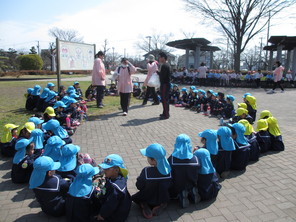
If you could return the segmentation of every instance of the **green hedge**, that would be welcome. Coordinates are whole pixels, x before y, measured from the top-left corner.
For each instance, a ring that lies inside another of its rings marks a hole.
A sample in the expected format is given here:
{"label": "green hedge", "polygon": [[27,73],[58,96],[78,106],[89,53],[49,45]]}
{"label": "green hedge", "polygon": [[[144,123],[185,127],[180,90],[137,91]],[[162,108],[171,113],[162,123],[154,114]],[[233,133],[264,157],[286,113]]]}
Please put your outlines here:
{"label": "green hedge", "polygon": [[39,70],[41,69],[43,65],[43,61],[39,55],[35,54],[30,54],[28,55],[22,55],[18,57],[18,59],[20,63],[20,69],[23,70]]}

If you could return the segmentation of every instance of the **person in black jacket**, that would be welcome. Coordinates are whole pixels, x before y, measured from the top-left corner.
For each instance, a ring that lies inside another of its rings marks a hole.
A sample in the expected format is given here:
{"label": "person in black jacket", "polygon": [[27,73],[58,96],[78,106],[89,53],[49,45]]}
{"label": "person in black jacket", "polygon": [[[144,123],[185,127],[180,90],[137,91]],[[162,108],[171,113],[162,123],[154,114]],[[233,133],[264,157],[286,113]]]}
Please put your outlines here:
{"label": "person in black jacket", "polygon": [[158,72],[160,80],[160,92],[161,100],[163,107],[163,113],[159,115],[161,120],[167,119],[170,117],[169,110],[169,101],[170,87],[171,69],[167,61],[167,56],[164,52],[160,52],[162,53],[159,53],[159,62],[161,63],[161,67],[159,72]]}

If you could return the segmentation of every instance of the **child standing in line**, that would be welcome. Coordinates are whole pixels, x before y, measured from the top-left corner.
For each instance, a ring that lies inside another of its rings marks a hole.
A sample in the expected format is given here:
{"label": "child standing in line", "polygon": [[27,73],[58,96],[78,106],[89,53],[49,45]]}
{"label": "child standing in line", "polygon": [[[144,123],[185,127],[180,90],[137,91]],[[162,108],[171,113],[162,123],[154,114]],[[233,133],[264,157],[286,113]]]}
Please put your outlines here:
{"label": "child standing in line", "polygon": [[218,178],[216,174],[216,171],[212,164],[209,151],[207,149],[203,148],[198,148],[194,153],[195,156],[199,159],[201,166],[199,170],[197,185],[199,194],[201,198],[201,200],[209,200],[217,197],[218,193],[221,188],[221,186],[218,182]]}
{"label": "child standing in line", "polygon": [[34,144],[30,138],[30,140],[26,139],[23,138],[16,143],[15,148],[17,152],[15,154],[13,160],[13,162],[11,174],[11,178],[13,183],[25,183],[29,182],[30,177],[33,170],[33,164],[36,157],[34,154]]}
{"label": "child standing in line", "polygon": [[20,126],[13,124],[5,124],[3,128],[3,134],[0,140],[0,146],[1,154],[6,157],[13,157],[15,153],[15,145],[17,138],[17,128]]}
{"label": "child standing in line", "polygon": [[141,173],[137,179],[136,186],[138,188],[139,192],[138,192],[132,196],[132,200],[139,205],[142,209],[143,216],[148,219],[152,218],[154,216],[158,216],[166,207],[170,199],[169,190],[171,186],[172,181],[171,168],[166,158],[166,152],[162,145],[156,143],[150,145],[146,148],[140,150],[141,154],[147,157],[147,160],[150,166],[143,169]]}
{"label": "child standing in line", "polygon": [[45,156],[41,156],[35,160],[33,165],[34,169],[31,176],[29,183],[29,188],[33,190],[35,196],[41,207],[42,211],[48,215],[54,216],[56,217],[61,216],[65,214],[65,201],[70,184],[69,182],[63,179],[59,176],[55,175],[55,171],[62,165],[58,162],[54,162],[50,157]]}
{"label": "child standing in line", "polygon": [[257,130],[256,128],[257,134],[256,132],[257,141],[259,144],[261,151],[261,153],[264,153],[270,150],[271,150],[271,141],[270,134],[268,131],[268,123],[266,119],[259,119],[257,122]]}
{"label": "child standing in line", "polygon": [[250,154],[250,145],[247,141],[246,137],[244,135],[246,129],[243,124],[239,123],[236,123],[231,126],[234,130],[232,130],[234,142],[236,150],[232,152],[232,156],[231,169],[236,170],[245,170],[247,165],[248,165]]}
{"label": "child standing in line", "polygon": [[200,164],[199,163],[197,157],[193,156],[192,152],[192,148],[191,141],[189,136],[185,134],[180,134],[177,138],[174,146],[174,150],[172,154],[168,159],[168,161],[172,169],[172,186],[170,189],[170,196],[173,198],[178,198],[182,208],[188,207],[189,203],[189,199],[194,203],[198,203],[200,199],[197,188],[198,172]]}
{"label": "child standing in line", "polygon": [[230,169],[232,158],[232,153],[235,149],[234,142],[232,138],[232,133],[230,128],[225,126],[219,128],[217,132],[218,138],[218,154],[216,172],[222,177],[220,178],[225,178],[228,176]]}
{"label": "child standing in line", "polygon": [[119,155],[115,154],[111,154],[104,159],[103,163],[98,165],[104,170],[106,181],[105,187],[106,189],[106,194],[102,195],[100,199],[100,208],[99,213],[97,216],[98,221],[99,220],[124,222],[127,218],[131,207],[132,200],[127,188],[127,180],[128,170],[125,168],[123,160]]}
{"label": "child standing in line", "polygon": [[66,200],[66,216],[67,222],[88,222],[92,221],[98,210],[99,204],[99,200],[97,197],[98,192],[93,185],[93,177],[100,172],[98,167],[94,167],[89,164],[83,164],[77,168],[77,175],[73,182],[70,186],[68,194],[69,194]]}
{"label": "child standing in line", "polygon": [[77,154],[80,150],[80,147],[76,145],[70,144],[66,144],[68,145],[63,146],[61,150],[61,156],[59,159],[60,164],[61,162],[61,167],[55,172],[63,178],[67,178],[71,180],[72,181],[75,179],[76,175],[75,169],[76,167],[77,161],[77,157],[76,159]]}

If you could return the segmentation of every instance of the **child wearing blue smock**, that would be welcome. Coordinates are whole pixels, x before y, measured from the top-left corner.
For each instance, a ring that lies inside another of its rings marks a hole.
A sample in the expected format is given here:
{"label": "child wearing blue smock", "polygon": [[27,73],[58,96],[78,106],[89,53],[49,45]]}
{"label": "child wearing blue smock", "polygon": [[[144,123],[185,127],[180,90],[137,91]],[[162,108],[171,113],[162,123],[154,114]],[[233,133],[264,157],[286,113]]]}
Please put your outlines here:
{"label": "child wearing blue smock", "polygon": [[45,146],[43,156],[47,156],[53,159],[54,162],[59,161],[62,155],[61,151],[62,145],[63,147],[66,143],[60,137],[56,136],[52,136],[47,140],[47,144]]}
{"label": "child wearing blue smock", "polygon": [[38,158],[43,152],[45,150],[43,149],[44,147],[44,132],[40,129],[34,129],[31,133],[30,139],[31,138],[32,138],[32,142],[35,144],[34,153]]}
{"label": "child wearing blue smock", "polygon": [[139,191],[132,196],[132,200],[140,206],[142,210],[143,216],[148,219],[154,216],[158,216],[166,207],[170,199],[169,190],[171,186],[172,180],[171,168],[166,158],[166,152],[162,145],[156,143],[150,145],[146,148],[140,150],[141,154],[147,157],[147,160],[150,166],[144,168],[137,179],[136,186]]}
{"label": "child wearing blue smock", "polygon": [[244,136],[246,137],[247,141],[250,145],[250,154],[249,161],[257,161],[259,160],[260,152],[260,147],[257,141],[257,137],[254,130],[252,125],[246,120],[241,120],[237,123],[239,123],[243,124],[246,129]]}
{"label": "child wearing blue smock", "polygon": [[204,131],[199,133],[198,135],[201,137],[201,143],[204,145],[203,148],[206,148],[209,152],[211,156],[211,160],[214,167],[216,168],[218,156],[218,151],[217,134],[217,130],[214,130],[208,129]]}
{"label": "child wearing blue smock", "polygon": [[42,127],[48,132],[50,136],[52,136],[54,135],[59,137],[67,143],[65,144],[69,144],[72,143],[72,139],[69,136],[66,130],[61,127],[59,121],[55,119],[52,119],[45,123],[44,123]]}
{"label": "child wearing blue smock", "polygon": [[17,142],[15,146],[16,152],[13,159],[13,162],[11,174],[11,178],[13,183],[25,183],[29,182],[30,177],[33,170],[33,164],[36,157],[34,154],[34,144],[30,138],[30,140],[23,138]]}
{"label": "child wearing blue smock", "polygon": [[66,216],[67,222],[89,222],[93,220],[98,210],[99,204],[99,200],[97,197],[97,191],[93,184],[93,176],[99,173],[99,167],[94,167],[89,164],[81,164],[77,169],[77,175],[73,182],[70,186],[68,194],[69,194],[66,200]]}
{"label": "child wearing blue smock", "polygon": [[29,183],[29,188],[33,190],[36,198],[40,205],[43,212],[49,215],[57,217],[65,214],[65,201],[70,184],[69,182],[63,179],[59,176],[55,175],[55,171],[60,167],[60,162],[55,162],[49,157],[45,156],[41,156],[35,160],[33,165],[34,169],[31,176]]}
{"label": "child wearing blue smock", "polygon": [[204,148],[200,148],[194,152],[194,155],[199,159],[201,166],[199,170],[197,185],[199,194],[201,198],[201,200],[209,200],[217,197],[218,193],[221,188],[221,186],[218,182],[218,178],[216,175],[216,171],[212,164],[209,151]]}
{"label": "child wearing blue smock", "polygon": [[63,178],[67,178],[73,181],[76,176],[75,167],[76,169],[77,159],[77,154],[80,150],[80,147],[76,145],[72,144],[68,144],[64,146],[63,146],[61,150],[61,156],[59,159],[60,164],[61,162],[61,166],[58,170],[57,168],[56,174],[60,175]]}
{"label": "child wearing blue smock", "polygon": [[100,208],[97,217],[98,220],[111,221],[121,222],[126,221],[130,211],[132,200],[127,188],[127,180],[128,170],[125,168],[123,160],[118,154],[112,154],[107,156],[104,160],[102,164],[98,165],[103,169],[106,180],[105,187],[106,193],[100,196]]}
{"label": "child wearing blue smock", "polygon": [[235,151],[232,152],[232,154],[231,169],[236,170],[245,170],[247,165],[248,165],[250,154],[250,145],[244,135],[246,129],[243,124],[239,123],[236,123],[231,126],[234,130],[232,131],[234,140],[235,147]]}
{"label": "child wearing blue smock", "polygon": [[225,126],[219,128],[217,132],[218,138],[218,154],[216,170],[219,175],[223,178],[227,177],[229,173],[230,168],[232,159],[232,153],[235,149],[234,142],[232,138],[232,134],[231,129]]}
{"label": "child wearing blue smock", "polygon": [[257,141],[260,147],[261,151],[261,153],[264,153],[270,150],[271,150],[271,141],[270,134],[268,131],[268,124],[266,119],[259,119],[257,122],[257,126],[256,131],[257,131],[256,135]]}
{"label": "child wearing blue smock", "polygon": [[168,159],[170,165],[172,170],[172,185],[170,189],[170,197],[174,198],[178,197],[181,207],[184,208],[189,205],[189,198],[193,203],[198,203],[200,199],[196,186],[197,186],[198,174],[199,167],[200,165],[198,160],[196,156],[193,156],[192,152],[192,148],[191,141],[189,136],[185,134],[180,134],[177,138],[174,146],[174,150],[172,154]]}
{"label": "child wearing blue smock", "polygon": [[6,157],[13,157],[15,153],[15,144],[17,140],[17,128],[20,126],[13,124],[5,124],[3,128],[3,134],[0,140],[0,146],[1,154]]}

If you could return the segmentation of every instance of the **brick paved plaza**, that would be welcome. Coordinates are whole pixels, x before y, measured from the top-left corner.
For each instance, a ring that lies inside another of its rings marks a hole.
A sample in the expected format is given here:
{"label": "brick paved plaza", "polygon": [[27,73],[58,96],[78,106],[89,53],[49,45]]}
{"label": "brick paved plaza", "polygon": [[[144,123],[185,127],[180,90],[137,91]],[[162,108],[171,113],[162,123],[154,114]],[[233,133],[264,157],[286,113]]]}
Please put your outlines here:
{"label": "brick paved plaza", "polygon": [[[268,96],[263,89],[212,89],[216,91],[220,90],[226,94],[232,94],[236,97],[235,104],[242,101],[242,95],[247,91],[252,93],[257,98],[258,112],[267,109],[277,118],[282,132],[286,150],[280,153],[269,153],[261,157],[259,161],[248,166],[245,172],[231,172],[227,180],[221,181],[222,187],[216,200],[197,204],[185,209],[180,209],[176,202],[171,203],[165,212],[160,217],[155,217],[150,221],[220,221],[296,221],[296,148],[294,143],[296,132],[296,112],[295,108],[296,100],[296,91],[288,90],[284,94],[278,93]],[[133,105],[127,117],[122,117],[120,112],[96,117],[91,121],[85,122],[77,131],[73,137],[74,144],[80,145],[82,152],[87,152],[96,159],[97,163],[101,162],[107,154],[118,153],[124,158],[125,164],[129,171],[128,189],[132,195],[136,192],[135,183],[141,169],[147,165],[146,158],[140,155],[139,149],[147,147],[149,144],[157,142],[163,145],[169,154],[171,154],[176,136],[181,133],[185,133],[190,136],[194,145],[200,144],[197,133],[208,128],[217,129],[219,122],[216,118],[209,118],[194,112],[171,106],[171,119],[159,121],[158,116],[162,110],[161,106],[148,106]],[[13,185],[10,179],[11,160],[0,157],[0,221],[26,221],[31,222],[36,221],[40,222],[47,221],[65,221],[65,217],[59,218],[49,217],[42,213],[32,191],[28,189],[28,185]],[[147,221],[142,216],[137,206],[133,204],[128,221]]]}

